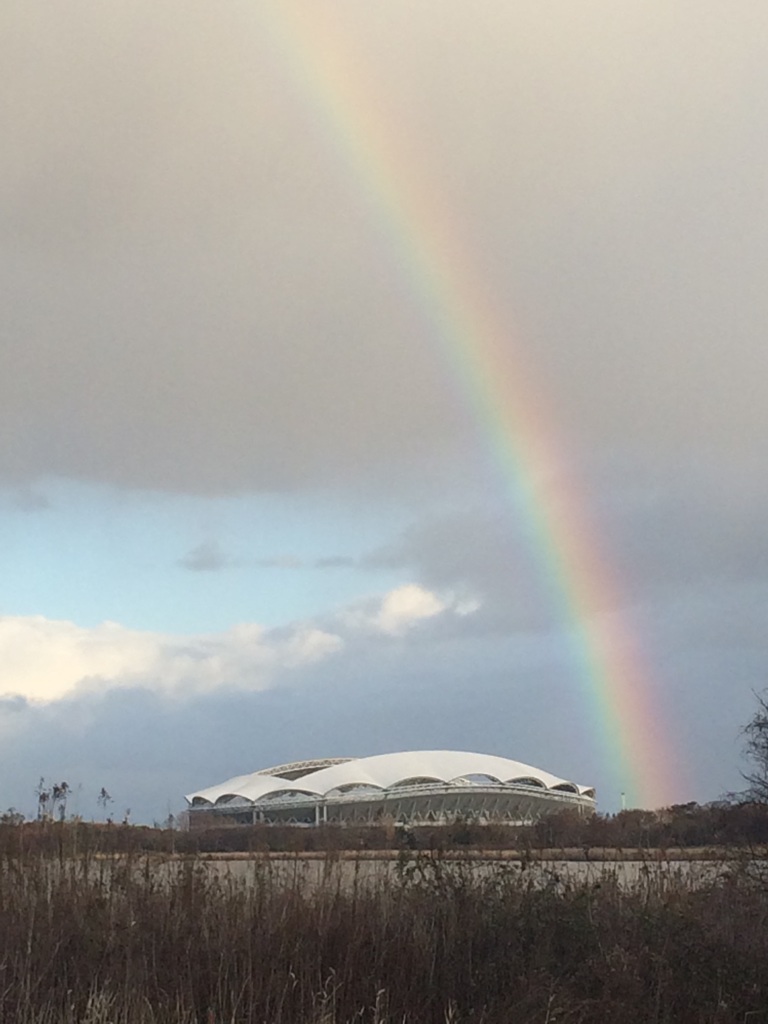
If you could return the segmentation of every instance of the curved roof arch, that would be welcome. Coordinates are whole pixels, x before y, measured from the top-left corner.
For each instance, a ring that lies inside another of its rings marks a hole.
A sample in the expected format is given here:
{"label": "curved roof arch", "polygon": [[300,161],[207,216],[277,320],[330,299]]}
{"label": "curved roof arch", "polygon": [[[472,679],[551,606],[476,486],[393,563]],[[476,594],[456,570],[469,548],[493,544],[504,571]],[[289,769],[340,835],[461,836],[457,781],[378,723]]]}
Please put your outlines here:
{"label": "curved roof arch", "polygon": [[347,757],[339,757],[337,758],[326,758],[297,761],[258,770],[255,774],[275,776],[292,780],[302,778],[319,770],[334,765],[355,759]]}
{"label": "curved roof arch", "polygon": [[507,780],[508,785],[509,784],[529,786],[537,788],[547,788],[540,778],[530,776],[522,776]]}
{"label": "curved roof arch", "polygon": [[437,781],[446,783],[469,775],[486,775],[508,782],[521,776],[537,778],[549,790],[568,781],[531,766],[499,756],[460,751],[440,750],[428,750],[376,755],[345,762],[313,773],[311,779],[313,787],[326,792],[346,783],[366,781],[385,789],[391,788],[401,780],[418,777],[433,778]]}
{"label": "curved roof arch", "polygon": [[[300,790],[310,796],[323,797],[328,794],[358,787],[386,790],[407,784],[409,780],[422,779],[448,784],[472,776],[481,776],[500,780],[504,784],[532,783],[544,789],[572,792],[593,798],[595,792],[591,787],[581,786],[529,765],[496,755],[447,750],[423,750],[374,755],[355,759],[328,759],[311,762],[295,762],[289,766],[289,777],[277,775],[272,768],[267,775],[263,770],[237,777],[187,796],[188,801],[198,806],[203,802],[214,804],[221,796],[237,796],[253,802],[280,792]],[[301,786],[293,772],[297,766],[313,764],[310,774],[301,774]],[[326,767],[313,768],[325,762]]]}

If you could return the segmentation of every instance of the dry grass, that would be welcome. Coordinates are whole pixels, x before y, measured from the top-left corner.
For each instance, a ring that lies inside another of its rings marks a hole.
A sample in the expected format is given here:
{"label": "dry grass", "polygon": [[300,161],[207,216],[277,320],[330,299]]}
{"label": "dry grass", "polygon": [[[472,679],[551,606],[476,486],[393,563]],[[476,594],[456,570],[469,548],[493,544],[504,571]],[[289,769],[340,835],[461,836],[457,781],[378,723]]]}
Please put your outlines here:
{"label": "dry grass", "polygon": [[217,873],[199,859],[161,861],[146,856],[106,858],[89,851],[57,857],[34,852],[6,853],[0,862],[0,1021],[27,1024],[375,1024],[557,1024],[768,1022],[768,888],[746,868],[733,870],[697,889],[687,885],[684,876],[650,871],[629,891],[610,874],[589,885],[503,863],[483,867],[431,857],[401,860],[399,870],[365,885],[330,860],[323,885],[275,884],[268,861],[256,862],[248,878]]}

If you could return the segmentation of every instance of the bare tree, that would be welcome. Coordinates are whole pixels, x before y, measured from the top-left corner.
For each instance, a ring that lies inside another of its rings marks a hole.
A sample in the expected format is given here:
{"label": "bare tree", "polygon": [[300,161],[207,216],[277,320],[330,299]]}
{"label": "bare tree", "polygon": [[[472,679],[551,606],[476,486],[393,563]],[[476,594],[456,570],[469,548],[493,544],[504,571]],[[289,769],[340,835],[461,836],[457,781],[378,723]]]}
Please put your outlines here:
{"label": "bare tree", "polygon": [[[108,804],[113,803],[113,799],[104,786],[102,787],[97,798],[97,803],[103,810],[106,815]],[[111,815],[107,815],[107,822],[111,823]]]}
{"label": "bare tree", "polygon": [[768,803],[768,689],[761,694],[755,694],[758,707],[753,717],[743,730],[745,738],[745,753],[751,765],[750,770],[742,773],[749,786],[748,794],[751,798],[762,803]]}
{"label": "bare tree", "polygon": [[35,792],[37,796],[38,809],[37,814],[38,820],[43,821],[48,819],[51,814],[51,805],[52,795],[46,784],[44,777],[41,777]]}
{"label": "bare tree", "polygon": [[51,815],[54,816],[58,807],[58,816],[60,821],[65,821],[67,798],[70,792],[70,786],[65,780],[59,784],[54,783],[51,789]]}

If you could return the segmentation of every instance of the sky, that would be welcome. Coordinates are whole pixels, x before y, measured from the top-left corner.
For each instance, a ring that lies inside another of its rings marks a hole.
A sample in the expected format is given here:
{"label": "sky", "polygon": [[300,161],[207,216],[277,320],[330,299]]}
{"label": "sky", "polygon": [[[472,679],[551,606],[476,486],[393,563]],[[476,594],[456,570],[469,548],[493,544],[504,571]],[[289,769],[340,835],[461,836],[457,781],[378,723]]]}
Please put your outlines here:
{"label": "sky", "polygon": [[200,0],[70,0],[66,5],[7,0],[0,12],[0,634],[0,805],[34,814],[38,779],[69,782],[73,813],[104,816],[95,799],[102,786],[113,796],[112,814],[150,823],[184,808],[184,794],[252,770],[300,758],[451,748],[501,754],[597,789],[599,808],[706,801],[743,788],[742,733],[768,677],[768,424],[766,340],[768,9],[760,0],[652,0],[637,6],[605,0],[449,0],[204,2]]}

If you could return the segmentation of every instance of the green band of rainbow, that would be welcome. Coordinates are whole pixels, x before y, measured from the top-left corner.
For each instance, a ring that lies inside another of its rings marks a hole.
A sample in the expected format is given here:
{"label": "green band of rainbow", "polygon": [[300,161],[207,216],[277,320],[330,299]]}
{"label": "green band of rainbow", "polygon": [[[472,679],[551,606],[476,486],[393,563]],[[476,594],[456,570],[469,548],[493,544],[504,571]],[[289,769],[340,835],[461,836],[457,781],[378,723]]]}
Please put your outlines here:
{"label": "green band of rainbow", "polygon": [[595,717],[608,775],[635,805],[656,807],[670,802],[683,786],[680,768],[674,762],[650,671],[620,609],[623,603],[583,511],[587,507],[569,475],[557,472],[562,459],[552,443],[554,419],[524,357],[504,317],[496,313],[469,260],[468,251],[441,202],[435,176],[426,176],[418,160],[409,159],[401,130],[394,131],[385,116],[382,98],[368,84],[360,57],[347,44],[331,5],[293,0],[274,0],[259,7],[264,23],[325,132],[342,154],[357,185],[366,192],[403,273],[433,319],[443,358],[447,361],[499,470],[529,544],[547,581],[557,615],[572,640],[576,670]]}

